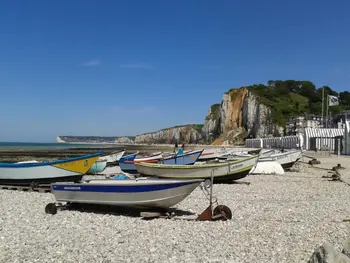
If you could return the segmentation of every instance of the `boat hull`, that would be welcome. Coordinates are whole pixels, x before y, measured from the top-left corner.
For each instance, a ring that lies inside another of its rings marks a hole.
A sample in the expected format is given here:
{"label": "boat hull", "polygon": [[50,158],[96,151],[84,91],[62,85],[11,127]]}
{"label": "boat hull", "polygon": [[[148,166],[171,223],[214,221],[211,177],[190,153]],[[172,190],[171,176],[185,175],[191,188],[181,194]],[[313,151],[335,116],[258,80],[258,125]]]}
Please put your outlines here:
{"label": "boat hull", "polygon": [[56,183],[51,185],[51,190],[58,202],[64,202],[88,204],[115,205],[114,206],[141,208],[168,208],[177,204],[187,197],[203,180],[194,180],[140,179],[134,180],[93,180],[87,183],[72,184],[66,183]]}
{"label": "boat hull", "polygon": [[83,156],[50,162],[13,163],[0,163],[0,184],[7,185],[29,185],[33,183],[44,184],[48,184],[53,182],[72,181],[79,181],[82,177],[97,160],[101,156],[101,152],[96,154]]}
{"label": "boat hull", "polygon": [[153,164],[149,164],[145,163],[135,164],[137,169],[140,174],[148,176],[152,176],[162,178],[171,178],[194,179],[198,178],[203,179],[210,179],[213,174],[214,178],[214,181],[227,181],[238,180],[243,178],[248,175],[250,171],[256,163],[258,156],[252,156],[254,157],[249,157],[242,160],[227,162],[211,164],[195,165],[171,165]]}

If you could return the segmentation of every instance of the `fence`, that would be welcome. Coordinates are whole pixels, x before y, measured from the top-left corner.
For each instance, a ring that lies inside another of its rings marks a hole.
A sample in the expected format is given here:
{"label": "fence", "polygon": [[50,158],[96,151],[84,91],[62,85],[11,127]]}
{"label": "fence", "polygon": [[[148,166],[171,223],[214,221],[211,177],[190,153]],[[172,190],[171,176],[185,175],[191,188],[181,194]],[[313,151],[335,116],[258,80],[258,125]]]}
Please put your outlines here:
{"label": "fence", "polygon": [[300,148],[300,145],[303,145],[303,140],[302,136],[286,136],[282,137],[262,138],[249,139],[245,139],[245,147],[250,148],[280,148],[282,147],[286,149],[293,149]]}
{"label": "fence", "polygon": [[278,148],[282,147],[286,149],[297,149],[301,147],[306,150],[329,150],[334,151],[338,149],[336,145],[337,143],[336,138],[338,139],[344,135],[344,129],[335,129],[313,128],[306,128],[304,132],[298,135],[294,136],[275,137],[269,138],[264,138],[246,139],[245,143],[245,147],[254,148]]}

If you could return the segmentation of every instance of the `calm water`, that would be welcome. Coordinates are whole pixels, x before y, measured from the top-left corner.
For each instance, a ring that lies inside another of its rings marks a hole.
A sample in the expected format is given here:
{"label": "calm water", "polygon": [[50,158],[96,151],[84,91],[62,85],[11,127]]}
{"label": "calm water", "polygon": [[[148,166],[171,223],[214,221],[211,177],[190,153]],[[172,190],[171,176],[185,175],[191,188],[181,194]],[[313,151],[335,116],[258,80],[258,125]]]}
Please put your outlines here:
{"label": "calm water", "polygon": [[55,143],[44,143],[14,142],[0,142],[0,150],[17,150],[24,149],[22,150],[41,149],[59,149],[78,148],[82,148],[99,147],[103,147],[106,145],[102,146],[97,144],[75,144]]}

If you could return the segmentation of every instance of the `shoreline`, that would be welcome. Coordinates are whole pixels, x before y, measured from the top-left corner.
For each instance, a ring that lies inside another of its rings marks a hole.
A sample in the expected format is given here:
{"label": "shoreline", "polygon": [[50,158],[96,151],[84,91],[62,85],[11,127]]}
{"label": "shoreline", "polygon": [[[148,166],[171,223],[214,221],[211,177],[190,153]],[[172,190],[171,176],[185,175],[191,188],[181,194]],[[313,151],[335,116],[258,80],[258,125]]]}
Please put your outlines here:
{"label": "shoreline", "polygon": [[[105,156],[115,151],[126,150],[126,154],[130,154],[139,151],[139,154],[142,155],[160,151],[167,152],[172,152],[174,148],[174,145],[166,144],[157,144],[152,145],[140,144],[120,144],[108,145],[108,147],[104,144],[96,144],[96,147],[88,147],[56,148],[44,148],[20,149],[16,148],[12,149],[0,149],[0,162],[13,162],[26,161],[35,159],[38,161],[48,160],[63,159],[94,153],[102,151]],[[224,146],[200,145],[185,145],[185,150],[211,149],[220,148]],[[224,147],[228,148],[247,149],[244,147],[226,146]]]}

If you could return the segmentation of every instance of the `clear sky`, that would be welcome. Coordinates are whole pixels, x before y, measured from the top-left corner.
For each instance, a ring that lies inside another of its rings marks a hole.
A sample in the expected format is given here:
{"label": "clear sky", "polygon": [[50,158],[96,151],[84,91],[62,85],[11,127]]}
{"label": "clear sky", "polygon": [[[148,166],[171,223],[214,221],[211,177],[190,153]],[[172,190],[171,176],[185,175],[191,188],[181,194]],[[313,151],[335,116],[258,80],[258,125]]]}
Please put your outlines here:
{"label": "clear sky", "polygon": [[312,80],[317,86],[328,85],[337,91],[350,90],[350,0],[321,1],[317,0],[168,0],[106,0],[102,1],[76,0],[45,1],[41,0],[1,0],[0,5],[0,141],[54,141],[57,135],[86,135],[107,136],[134,135],[176,125],[191,123],[203,123],[210,105],[221,101],[223,93],[231,88],[258,83],[265,83],[271,79],[285,79]]}

